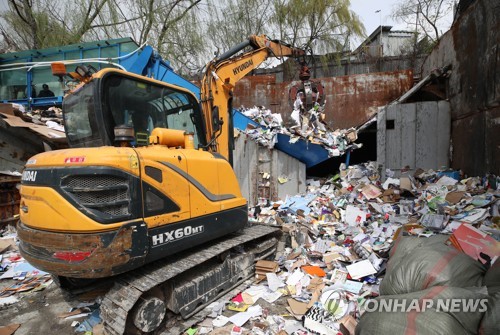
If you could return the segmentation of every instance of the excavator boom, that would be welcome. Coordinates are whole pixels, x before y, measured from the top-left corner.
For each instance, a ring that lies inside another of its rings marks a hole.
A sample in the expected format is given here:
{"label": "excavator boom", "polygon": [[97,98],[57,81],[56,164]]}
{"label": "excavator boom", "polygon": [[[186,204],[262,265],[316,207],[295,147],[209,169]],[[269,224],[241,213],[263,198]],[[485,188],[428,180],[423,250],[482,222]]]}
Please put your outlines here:
{"label": "excavator boom", "polygon": [[[299,57],[305,55],[305,51],[290,46],[282,42],[271,40],[263,35],[252,35],[244,42],[234,47],[213,60],[207,66],[201,88],[202,107],[205,118],[207,141],[210,150],[218,152],[232,164],[233,134],[232,111],[232,91],[236,83],[270,57]],[[253,50],[239,54],[238,53],[248,47],[254,48]]]}

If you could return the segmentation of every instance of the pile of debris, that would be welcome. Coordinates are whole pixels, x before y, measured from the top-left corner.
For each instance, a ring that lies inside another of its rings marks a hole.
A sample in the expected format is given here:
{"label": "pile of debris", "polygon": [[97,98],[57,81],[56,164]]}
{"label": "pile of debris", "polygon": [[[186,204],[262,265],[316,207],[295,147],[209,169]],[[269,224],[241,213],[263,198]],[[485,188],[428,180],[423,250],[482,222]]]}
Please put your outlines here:
{"label": "pile of debris", "polygon": [[0,231],[0,281],[9,280],[7,285],[0,285],[0,308],[6,305],[14,304],[19,301],[19,295],[42,290],[51,284],[52,280],[49,274],[35,268],[25,261],[19,253],[16,244],[17,235],[13,226],[8,225]]}
{"label": "pile of debris", "polygon": [[64,132],[64,122],[61,108],[55,107],[51,107],[45,110],[34,110],[25,114],[24,115],[23,120],[28,122],[32,122],[36,124],[45,125],[50,128],[59,130]]}
{"label": "pile of debris", "polygon": [[[434,275],[442,281],[432,280],[426,284],[444,285],[443,275],[451,287],[458,277],[469,278],[472,274],[460,272],[472,267],[477,273],[473,283],[480,285],[487,268],[495,263],[500,254],[500,179],[495,176],[459,180],[457,172],[420,171],[397,178],[387,178],[383,183],[375,163],[368,163],[342,170],[340,175],[322,181],[308,180],[308,194],[289,197],[285,200],[254,208],[250,212],[254,222],[279,226],[289,235],[284,251],[276,261],[258,261],[256,283],[230,301],[212,305],[212,316],[190,331],[199,334],[216,333],[249,334],[354,334],[360,318],[366,334],[376,330],[370,315],[380,320],[383,315],[367,313],[365,318],[361,319],[370,302],[381,295],[385,297],[402,285],[409,295],[414,290],[407,288],[417,283],[410,274],[421,273],[417,268],[422,266],[419,259],[427,251],[431,257],[421,275],[427,275],[436,266],[440,270],[445,266],[435,252],[429,253],[427,243],[431,243],[441,252],[447,251],[454,255],[460,254],[461,262],[455,262],[453,271]],[[403,250],[415,254],[412,263],[405,262],[403,268],[395,263],[401,262]],[[386,321],[385,332],[398,320]],[[400,261],[392,261],[391,272],[386,268],[392,257]],[[400,246],[396,257],[394,253],[396,243]],[[449,289],[444,293],[451,294],[459,291]],[[478,326],[478,322],[468,323],[470,327]],[[411,242],[398,242],[408,238]]]}
{"label": "pile of debris", "polygon": [[[240,112],[260,125],[260,127],[256,127],[248,125],[244,132],[256,142],[271,149],[273,148],[277,140],[277,134],[284,134],[290,136],[290,143],[294,143],[301,139],[322,146],[327,150],[330,157],[335,157],[343,155],[347,150],[359,148],[363,145],[355,143],[357,139],[357,132],[355,128],[340,130],[328,130],[326,124],[320,121],[319,116],[315,114],[316,118],[307,119],[307,122],[300,121],[298,117],[294,119],[297,124],[287,129],[280,113],[273,113],[268,109],[262,106],[256,106],[252,108],[241,107]],[[292,113],[292,118],[299,112],[296,108],[296,113]]]}
{"label": "pile of debris", "polygon": [[[31,155],[40,152],[40,143],[44,143],[43,146],[49,145],[51,149],[56,149],[67,148],[67,142],[65,134],[64,123],[61,109],[57,107],[51,107],[45,110],[41,109],[30,111],[26,111],[23,105],[14,104],[0,103],[0,126],[5,129],[5,133],[8,137],[6,141],[10,145],[6,146],[12,150],[20,150],[21,145],[15,141],[19,138],[25,138],[27,143],[33,142]],[[42,141],[38,141],[32,134],[42,139]]]}
{"label": "pile of debris", "polygon": [[12,104],[14,115],[20,117],[23,121],[39,125],[43,125],[48,127],[54,129],[64,132],[64,122],[63,118],[62,109],[58,107],[53,106],[46,109],[37,109],[29,111],[25,111],[24,105]]}
{"label": "pile of debris", "polygon": [[[17,244],[17,234],[13,225],[6,225],[0,232],[0,310],[7,308],[12,305],[18,310],[25,307],[20,304],[29,305],[35,305],[40,300],[44,302],[44,307],[48,308],[49,304],[45,295],[48,293],[40,292],[49,288],[56,290],[53,278],[51,275],[32,266],[23,258],[19,252]],[[99,296],[95,299],[91,293],[89,299],[83,296],[78,299],[74,299],[75,306],[66,311],[60,310],[56,317],[63,322],[68,321],[68,328],[72,328],[77,334],[91,334],[99,327],[93,328],[101,322],[98,300]],[[0,334],[14,334],[18,328],[22,328],[23,324],[15,323],[9,320],[12,323],[5,327],[0,326]],[[5,318],[1,320],[6,326],[9,322]],[[64,307],[54,306],[54,309],[59,309]],[[40,293],[44,296],[36,296]],[[82,299],[88,301],[82,302]],[[76,300],[79,301],[77,305]]]}

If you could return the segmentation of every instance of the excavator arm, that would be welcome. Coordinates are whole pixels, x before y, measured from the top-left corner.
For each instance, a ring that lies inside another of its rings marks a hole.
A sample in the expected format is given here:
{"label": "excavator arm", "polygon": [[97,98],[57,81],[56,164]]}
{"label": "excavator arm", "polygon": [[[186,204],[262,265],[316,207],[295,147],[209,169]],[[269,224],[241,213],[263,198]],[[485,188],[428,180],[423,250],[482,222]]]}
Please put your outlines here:
{"label": "excavator arm", "polygon": [[[217,152],[223,156],[232,164],[233,134],[232,109],[232,94],[235,84],[247,74],[257,67],[269,57],[298,57],[304,55],[305,51],[290,46],[280,41],[273,41],[262,35],[252,35],[244,42],[234,47],[212,61],[207,66],[201,85],[201,96],[202,108],[205,118],[207,142],[210,151]],[[238,54],[238,53],[248,47],[254,48],[252,50]]]}

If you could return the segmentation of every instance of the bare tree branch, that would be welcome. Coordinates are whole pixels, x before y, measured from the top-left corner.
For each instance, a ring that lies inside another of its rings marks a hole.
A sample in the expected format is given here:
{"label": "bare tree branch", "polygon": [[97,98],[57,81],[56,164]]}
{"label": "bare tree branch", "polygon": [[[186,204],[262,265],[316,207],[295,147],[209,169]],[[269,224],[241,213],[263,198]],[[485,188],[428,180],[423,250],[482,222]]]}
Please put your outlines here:
{"label": "bare tree branch", "polygon": [[[161,50],[160,46],[165,37],[165,35],[170,27],[174,24],[181,20],[188,12],[198,4],[202,0],[194,0],[196,1],[192,1],[190,5],[182,11],[182,13],[172,20],[170,21],[165,20],[161,29],[160,32],[158,40],[159,45],[158,50]],[[176,6],[172,6],[169,11],[167,17],[168,18]],[[183,0],[178,0],[173,4],[177,5],[178,4]]]}

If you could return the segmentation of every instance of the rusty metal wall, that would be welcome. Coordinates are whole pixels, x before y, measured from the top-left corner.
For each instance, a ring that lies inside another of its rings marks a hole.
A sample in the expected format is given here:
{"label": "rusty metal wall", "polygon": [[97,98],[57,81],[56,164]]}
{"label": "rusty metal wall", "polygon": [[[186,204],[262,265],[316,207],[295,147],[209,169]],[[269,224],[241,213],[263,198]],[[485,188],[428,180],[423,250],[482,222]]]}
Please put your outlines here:
{"label": "rusty metal wall", "polygon": [[[405,71],[385,72],[325,78],[312,78],[319,81],[324,85],[326,100],[326,121],[332,129],[342,129],[361,125],[375,115],[379,107],[387,104],[400,96],[413,86],[413,73],[410,69]],[[236,109],[242,106],[250,108],[256,105],[265,106],[275,113],[281,113],[283,119],[287,125],[293,125],[290,115],[292,110],[289,98],[289,89],[295,83],[277,83],[275,75],[246,76],[235,85],[233,105]]]}
{"label": "rusty metal wall", "polygon": [[452,159],[451,166],[455,169],[462,169],[467,175],[483,175],[487,173],[500,174],[500,84],[500,8],[499,0],[477,0],[464,11],[452,27],[441,39],[438,45],[424,63],[422,70],[422,76],[427,76],[433,69],[452,64],[452,72],[448,83],[447,92],[451,107],[452,129]]}

